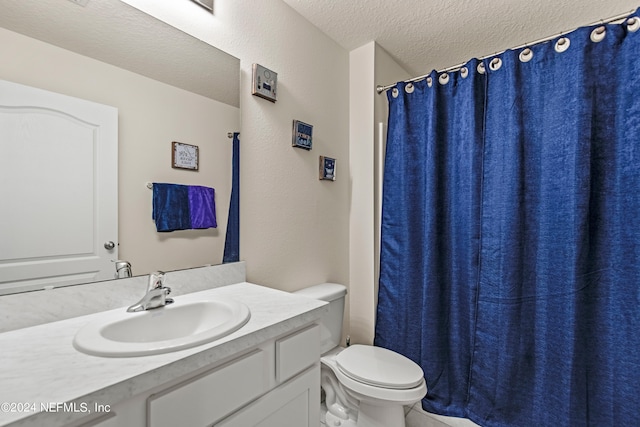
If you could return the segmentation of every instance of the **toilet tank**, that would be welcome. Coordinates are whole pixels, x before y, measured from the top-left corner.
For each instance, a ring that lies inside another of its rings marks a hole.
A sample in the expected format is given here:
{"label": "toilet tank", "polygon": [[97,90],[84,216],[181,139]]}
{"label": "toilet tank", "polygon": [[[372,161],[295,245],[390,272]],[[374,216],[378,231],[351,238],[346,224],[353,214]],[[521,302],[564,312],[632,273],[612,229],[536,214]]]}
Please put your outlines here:
{"label": "toilet tank", "polygon": [[294,294],[318,300],[329,302],[329,310],[323,316],[320,321],[321,337],[321,353],[323,354],[339,345],[342,333],[343,317],[344,313],[345,299],[347,289],[344,285],[333,283],[324,283],[304,288],[293,293]]}

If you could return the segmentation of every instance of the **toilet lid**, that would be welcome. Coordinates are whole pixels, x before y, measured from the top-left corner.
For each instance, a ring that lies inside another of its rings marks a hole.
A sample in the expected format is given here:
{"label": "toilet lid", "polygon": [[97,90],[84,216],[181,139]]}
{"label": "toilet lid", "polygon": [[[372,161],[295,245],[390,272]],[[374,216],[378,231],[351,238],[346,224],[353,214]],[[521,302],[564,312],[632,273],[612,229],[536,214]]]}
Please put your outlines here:
{"label": "toilet lid", "polygon": [[423,379],[423,372],[419,365],[407,358],[390,350],[378,347],[363,345],[352,345],[339,353],[336,357],[336,363],[339,369],[346,375],[357,381],[380,387],[396,389],[407,389],[419,386]]}

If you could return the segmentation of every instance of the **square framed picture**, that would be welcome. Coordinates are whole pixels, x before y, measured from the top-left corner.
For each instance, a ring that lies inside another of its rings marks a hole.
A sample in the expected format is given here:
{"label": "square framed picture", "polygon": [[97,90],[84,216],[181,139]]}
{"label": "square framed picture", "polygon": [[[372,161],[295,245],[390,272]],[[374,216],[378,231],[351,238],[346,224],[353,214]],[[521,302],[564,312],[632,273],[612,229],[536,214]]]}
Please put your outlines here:
{"label": "square framed picture", "polygon": [[308,150],[312,150],[312,136],[313,126],[309,124],[297,120],[293,120],[293,133],[292,146]]}
{"label": "square framed picture", "polygon": [[213,12],[213,4],[214,0],[191,0],[194,2],[207,10],[211,12]]}
{"label": "square framed picture", "polygon": [[335,181],[336,177],[335,173],[336,163],[336,159],[328,157],[323,156],[319,156],[319,180],[328,180]]}
{"label": "square framed picture", "polygon": [[261,65],[254,63],[252,66],[252,94],[272,102],[276,103],[277,79],[277,73]]}
{"label": "square framed picture", "polygon": [[196,171],[198,170],[199,152],[198,146],[180,143],[181,142],[172,142],[172,168],[187,169]]}

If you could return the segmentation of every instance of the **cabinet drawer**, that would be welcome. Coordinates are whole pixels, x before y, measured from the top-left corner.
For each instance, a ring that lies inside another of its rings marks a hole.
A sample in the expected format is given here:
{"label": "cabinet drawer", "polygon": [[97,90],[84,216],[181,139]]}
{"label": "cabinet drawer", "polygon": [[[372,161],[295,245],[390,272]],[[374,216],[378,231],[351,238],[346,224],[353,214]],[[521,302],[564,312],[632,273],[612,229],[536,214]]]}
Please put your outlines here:
{"label": "cabinet drawer", "polygon": [[214,425],[214,427],[245,427],[249,426],[272,427],[292,426],[299,427],[315,427],[319,425],[320,417],[320,369],[319,363],[314,367],[310,368],[302,373],[261,397],[252,403]]}
{"label": "cabinet drawer", "polygon": [[257,350],[243,357],[162,392],[149,397],[147,403],[148,419],[148,425],[153,427],[202,426],[208,425],[249,402],[267,391],[268,385],[268,378],[266,374],[267,356],[263,350]]}
{"label": "cabinet drawer", "polygon": [[318,325],[313,325],[309,327],[276,341],[276,378],[278,382],[283,382],[315,363],[320,357],[320,329]]}

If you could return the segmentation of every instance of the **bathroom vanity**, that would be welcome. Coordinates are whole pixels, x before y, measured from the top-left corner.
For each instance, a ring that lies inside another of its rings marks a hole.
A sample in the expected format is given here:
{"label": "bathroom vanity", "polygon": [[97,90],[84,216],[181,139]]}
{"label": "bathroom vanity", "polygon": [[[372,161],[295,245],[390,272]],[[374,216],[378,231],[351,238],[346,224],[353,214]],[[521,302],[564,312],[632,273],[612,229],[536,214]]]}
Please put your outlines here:
{"label": "bathroom vanity", "polygon": [[320,385],[320,332],[317,322],[326,309],[326,303],[249,283],[244,282],[175,297],[175,305],[210,299],[221,298],[239,301],[249,307],[251,314],[249,321],[237,331],[209,343],[177,351],[138,357],[102,357],[85,354],[75,349],[72,344],[76,331],[106,313],[98,313],[7,332],[0,334],[0,348],[2,352],[0,399],[0,426],[64,426],[75,427],[154,426],[218,426],[223,427],[260,425],[265,426],[315,426],[319,425]]}

